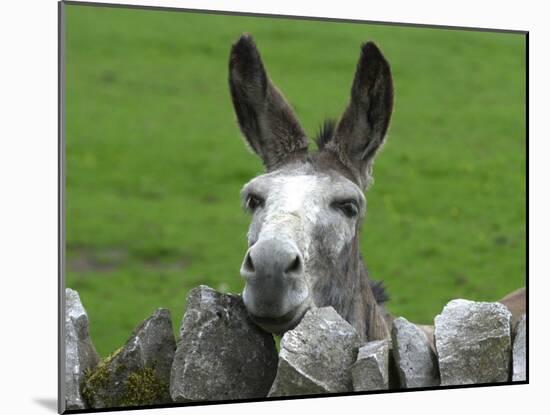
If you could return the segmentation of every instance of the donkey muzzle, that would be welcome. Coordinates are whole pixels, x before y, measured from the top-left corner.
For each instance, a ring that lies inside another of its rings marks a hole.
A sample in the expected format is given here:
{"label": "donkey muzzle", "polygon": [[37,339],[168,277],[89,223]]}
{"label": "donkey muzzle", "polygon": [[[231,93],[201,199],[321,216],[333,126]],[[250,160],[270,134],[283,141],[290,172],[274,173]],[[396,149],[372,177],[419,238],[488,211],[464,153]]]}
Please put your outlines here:
{"label": "donkey muzzle", "polygon": [[305,278],[303,257],[293,242],[283,239],[270,238],[258,241],[250,247],[245,256],[241,269],[241,276],[245,279],[246,283],[243,293],[243,300],[252,320],[266,331],[280,333],[294,327],[300,320],[309,307],[309,290]]}

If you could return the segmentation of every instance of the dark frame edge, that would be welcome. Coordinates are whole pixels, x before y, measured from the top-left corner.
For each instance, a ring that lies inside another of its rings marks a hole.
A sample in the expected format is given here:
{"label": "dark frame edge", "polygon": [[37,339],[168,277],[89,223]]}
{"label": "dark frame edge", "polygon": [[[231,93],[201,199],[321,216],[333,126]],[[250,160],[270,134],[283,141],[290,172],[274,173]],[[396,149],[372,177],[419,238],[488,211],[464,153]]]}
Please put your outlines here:
{"label": "dark frame edge", "polygon": [[398,26],[420,28],[451,30],[455,30],[476,31],[525,35],[529,31],[525,30],[501,29],[481,27],[474,27],[443,25],[415,23],[404,23],[385,21],[364,20],[347,18],[336,18],[320,16],[289,15],[236,11],[199,9],[177,7],[138,5],[111,3],[87,2],[68,0],[62,0],[66,5],[70,5],[92,7],[100,7],[147,10],[185,12],[205,14],[230,15],[248,17],[277,18],[303,20],[326,21],[332,22],[351,23]]}
{"label": "dark frame edge", "polygon": [[64,220],[65,216],[65,86],[65,54],[66,46],[65,42],[66,38],[65,1],[60,1],[58,4],[58,196],[58,291],[58,383],[57,410],[60,415],[66,412],[66,402],[65,398],[66,394],[65,375],[66,358],[65,341],[65,294],[65,224]]}
{"label": "dark frame edge", "polygon": [[78,414],[89,413],[112,412],[159,409],[178,408],[201,406],[207,406],[229,404],[235,404],[253,402],[275,402],[280,401],[326,398],[333,398],[351,396],[364,396],[368,395],[423,392],[434,392],[453,389],[466,389],[486,387],[495,387],[527,385],[529,381],[511,381],[507,382],[457,385],[427,387],[422,387],[406,389],[396,389],[361,392],[350,392],[308,395],[301,395],[274,397],[211,401],[197,401],[181,403],[175,402],[169,404],[122,407],[99,408],[76,410],[67,410],[65,414]]}
{"label": "dark frame edge", "polygon": [[529,263],[530,259],[529,250],[529,131],[529,120],[530,120],[529,105],[529,30],[525,34],[525,129],[526,173],[525,177],[526,195],[526,214],[525,218],[526,234],[526,274],[525,278],[526,288],[526,354],[526,381],[529,385],[529,363],[530,359],[529,346],[530,309],[529,305],[530,301],[529,280],[530,275],[529,270]]}

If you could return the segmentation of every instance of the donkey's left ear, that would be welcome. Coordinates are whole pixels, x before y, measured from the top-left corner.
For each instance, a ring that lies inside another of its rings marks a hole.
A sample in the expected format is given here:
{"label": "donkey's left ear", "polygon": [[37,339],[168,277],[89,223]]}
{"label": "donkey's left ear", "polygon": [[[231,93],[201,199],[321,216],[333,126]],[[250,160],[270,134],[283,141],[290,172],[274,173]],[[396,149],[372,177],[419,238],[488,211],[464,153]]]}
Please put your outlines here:
{"label": "donkey's left ear", "polygon": [[254,41],[250,35],[245,34],[232,46],[229,64],[229,80],[231,96],[240,127],[250,147],[262,160],[267,169],[271,170],[281,165],[294,157],[301,156],[307,153],[308,141],[305,134],[289,104],[268,77],[261,58]]}
{"label": "donkey's left ear", "polygon": [[393,105],[393,87],[390,66],[376,45],[372,42],[363,44],[352,87],[350,103],[341,118],[336,128],[334,135],[323,148],[335,152],[340,160],[356,173],[361,183],[361,187],[366,188],[370,181],[373,161],[384,140],[390,121]]}

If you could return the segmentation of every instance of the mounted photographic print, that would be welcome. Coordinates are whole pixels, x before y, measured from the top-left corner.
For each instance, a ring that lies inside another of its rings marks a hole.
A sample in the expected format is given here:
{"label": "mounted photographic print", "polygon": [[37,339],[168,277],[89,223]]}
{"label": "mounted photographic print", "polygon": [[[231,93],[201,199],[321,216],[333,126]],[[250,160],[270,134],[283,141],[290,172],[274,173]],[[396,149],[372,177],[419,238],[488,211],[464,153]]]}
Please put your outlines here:
{"label": "mounted photographic print", "polygon": [[80,412],[319,397],[519,383],[527,383],[526,155],[527,143],[526,70],[527,32],[212,12],[132,6],[60,2],[60,65],[61,231],[59,412]]}

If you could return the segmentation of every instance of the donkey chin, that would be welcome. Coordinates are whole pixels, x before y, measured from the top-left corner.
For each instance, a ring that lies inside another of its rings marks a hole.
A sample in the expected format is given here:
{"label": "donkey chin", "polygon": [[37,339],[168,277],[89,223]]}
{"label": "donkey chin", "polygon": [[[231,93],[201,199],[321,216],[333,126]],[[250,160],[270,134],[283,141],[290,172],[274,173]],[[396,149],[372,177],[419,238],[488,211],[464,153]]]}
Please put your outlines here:
{"label": "donkey chin", "polygon": [[[301,291],[289,293],[283,297],[280,301],[273,301],[270,294],[265,292],[263,288],[256,289],[253,283],[248,282],[243,291],[243,299],[245,306],[252,321],[261,328],[266,331],[274,334],[281,335],[285,332],[292,329],[299,323],[306,312],[312,305],[308,291]],[[263,301],[262,297],[269,296],[269,300]]]}

